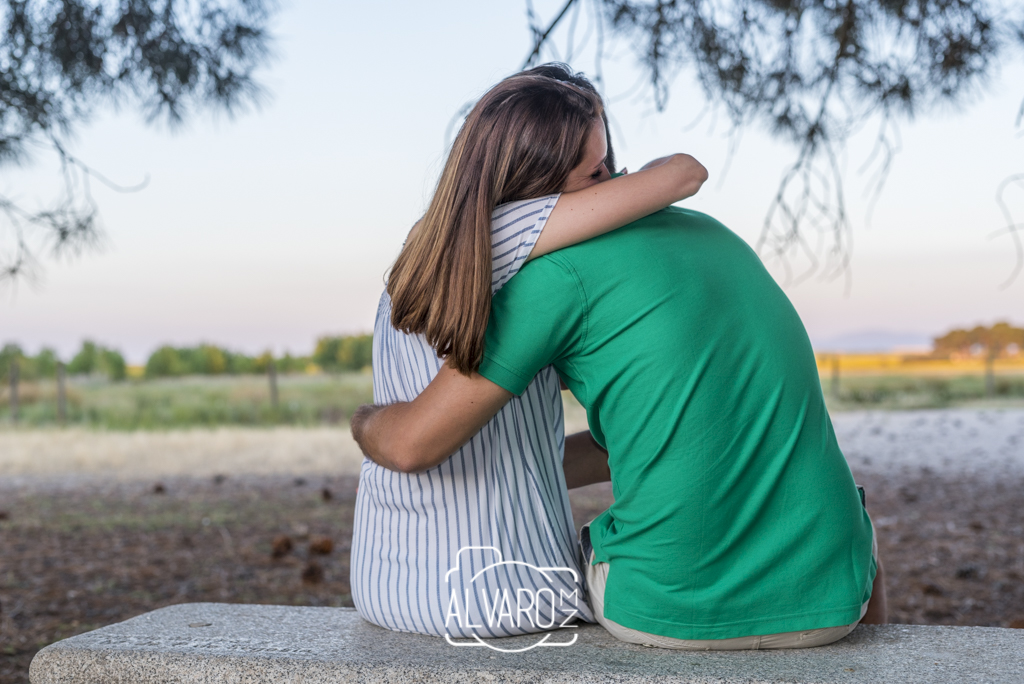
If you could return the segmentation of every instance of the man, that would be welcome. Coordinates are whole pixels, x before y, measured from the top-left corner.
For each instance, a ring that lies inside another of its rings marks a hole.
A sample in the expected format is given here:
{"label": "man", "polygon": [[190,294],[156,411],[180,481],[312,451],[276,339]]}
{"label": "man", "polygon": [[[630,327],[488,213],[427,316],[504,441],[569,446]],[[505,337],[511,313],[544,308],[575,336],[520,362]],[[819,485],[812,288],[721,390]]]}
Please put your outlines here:
{"label": "man", "polygon": [[[884,622],[884,600],[871,523],[837,442],[824,404],[811,345],[797,313],[750,248],[725,227],[707,215],[671,207],[604,236],[534,260],[494,297],[480,373],[465,377],[446,367],[413,402],[362,410],[353,421],[353,433],[369,457],[387,468],[413,472],[438,465],[474,434],[510,397],[523,391],[535,374],[551,363],[587,411],[593,437],[606,454],[616,502],[589,525],[582,536],[591,604],[598,621],[622,640],[674,648],[721,649],[815,646],[843,638],[859,621]],[[595,446],[588,463],[567,464],[567,480],[581,484],[602,477],[604,453]],[[570,479],[570,466],[586,473]]]}

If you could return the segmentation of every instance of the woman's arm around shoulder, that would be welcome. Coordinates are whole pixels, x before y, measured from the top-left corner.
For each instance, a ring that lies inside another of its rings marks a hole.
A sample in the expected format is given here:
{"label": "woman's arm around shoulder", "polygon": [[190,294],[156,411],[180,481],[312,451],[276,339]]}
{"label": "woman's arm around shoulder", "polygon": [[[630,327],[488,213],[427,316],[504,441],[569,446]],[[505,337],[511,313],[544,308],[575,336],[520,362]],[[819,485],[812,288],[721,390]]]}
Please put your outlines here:
{"label": "woman's arm around shoulder", "polygon": [[709,175],[707,171],[693,156],[679,153],[660,158],[648,163],[639,171],[593,184],[583,189],[562,194],[547,220],[545,226],[530,255],[531,259],[589,239],[618,228],[696,194]]}

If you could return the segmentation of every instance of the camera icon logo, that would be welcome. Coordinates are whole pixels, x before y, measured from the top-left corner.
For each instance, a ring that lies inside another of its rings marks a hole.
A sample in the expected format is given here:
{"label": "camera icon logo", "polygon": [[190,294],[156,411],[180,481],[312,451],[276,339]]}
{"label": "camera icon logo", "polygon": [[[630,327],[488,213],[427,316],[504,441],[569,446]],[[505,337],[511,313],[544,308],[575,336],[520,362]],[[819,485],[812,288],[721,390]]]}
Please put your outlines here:
{"label": "camera icon logo", "polygon": [[[524,652],[541,647],[567,647],[576,643],[578,633],[568,640],[556,638],[559,630],[576,628],[574,622],[580,611],[579,573],[575,569],[566,567],[542,567],[521,561],[505,560],[498,548],[489,546],[468,546],[460,549],[454,567],[444,575],[449,588],[445,639],[451,645],[459,647],[484,647],[504,653]],[[503,648],[491,642],[500,641],[489,637],[524,634],[536,637],[528,646],[515,648]],[[463,641],[454,641],[452,631],[459,637],[470,637]]]}

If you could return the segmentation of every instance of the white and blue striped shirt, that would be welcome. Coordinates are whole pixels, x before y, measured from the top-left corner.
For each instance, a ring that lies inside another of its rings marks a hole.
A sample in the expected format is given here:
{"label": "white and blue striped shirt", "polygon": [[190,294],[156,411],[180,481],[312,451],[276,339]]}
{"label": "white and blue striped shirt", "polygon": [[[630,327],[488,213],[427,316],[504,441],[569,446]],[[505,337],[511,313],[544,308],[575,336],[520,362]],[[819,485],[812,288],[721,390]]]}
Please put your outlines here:
{"label": "white and blue striped shirt", "polygon": [[[391,630],[457,637],[513,635],[541,631],[545,627],[572,617],[570,606],[559,599],[576,592],[575,615],[593,621],[584,597],[580,560],[562,465],[564,430],[559,379],[552,366],[540,372],[521,397],[513,398],[472,440],[441,465],[419,474],[397,474],[364,459],[356,502],[351,557],[351,589],[354,604],[364,619]],[[379,303],[373,339],[374,400],[378,405],[412,400],[428,385],[443,363],[421,335],[406,335],[391,326],[391,300],[385,290]],[[508,203],[495,209],[492,226],[493,292],[506,283],[525,262],[559,196]],[[541,609],[542,598],[538,598],[534,619],[480,619],[480,612],[496,615],[499,595],[536,597],[547,582],[555,599]],[[466,620],[452,618],[452,599],[466,597]],[[572,569],[555,573],[537,573],[536,567]],[[482,605],[472,603],[467,595],[484,594]]]}

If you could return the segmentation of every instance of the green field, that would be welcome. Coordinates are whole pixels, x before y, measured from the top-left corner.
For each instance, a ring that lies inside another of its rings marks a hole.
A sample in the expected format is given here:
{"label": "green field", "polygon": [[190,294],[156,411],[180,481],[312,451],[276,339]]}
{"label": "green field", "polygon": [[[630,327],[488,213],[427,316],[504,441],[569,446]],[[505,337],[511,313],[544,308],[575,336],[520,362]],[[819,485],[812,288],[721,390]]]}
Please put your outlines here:
{"label": "green field", "polygon": [[[305,375],[280,375],[278,408],[271,405],[269,382],[265,376],[188,376],[181,378],[113,382],[95,377],[69,379],[67,424],[101,429],[128,430],[223,426],[317,425],[347,423],[357,405],[372,402],[372,378],[369,372]],[[912,376],[877,374],[841,375],[838,396],[833,392],[831,375],[822,376],[822,385],[830,410],[892,410],[975,406],[979,407],[1024,406],[1024,375],[997,375],[992,397],[987,396],[983,375]],[[20,384],[20,425],[24,427],[45,427],[57,424],[56,387],[54,380]],[[0,425],[10,425],[9,391],[5,386],[0,393]],[[581,409],[566,392],[567,414],[576,423],[584,417]]]}
{"label": "green field", "polygon": [[[179,378],[114,382],[98,378],[70,378],[68,382],[67,424],[115,430],[164,429],[226,425],[262,426],[275,425],[310,425],[346,423],[359,404],[372,402],[372,377],[367,371],[334,374],[306,375],[283,375],[278,378],[279,401],[276,408],[272,405],[269,383],[266,376],[190,376]],[[51,426],[57,423],[56,382],[40,381],[20,385],[20,425],[27,427]],[[0,400],[0,422],[10,424],[9,392],[5,387]]]}
{"label": "green field", "polygon": [[865,410],[874,409],[885,410],[928,409],[959,407],[1024,407],[1024,374],[996,374],[992,395],[987,395],[984,375],[978,374],[950,375],[902,375],[878,373],[840,375],[837,394],[834,389],[831,375],[822,374],[822,387],[830,411]]}

